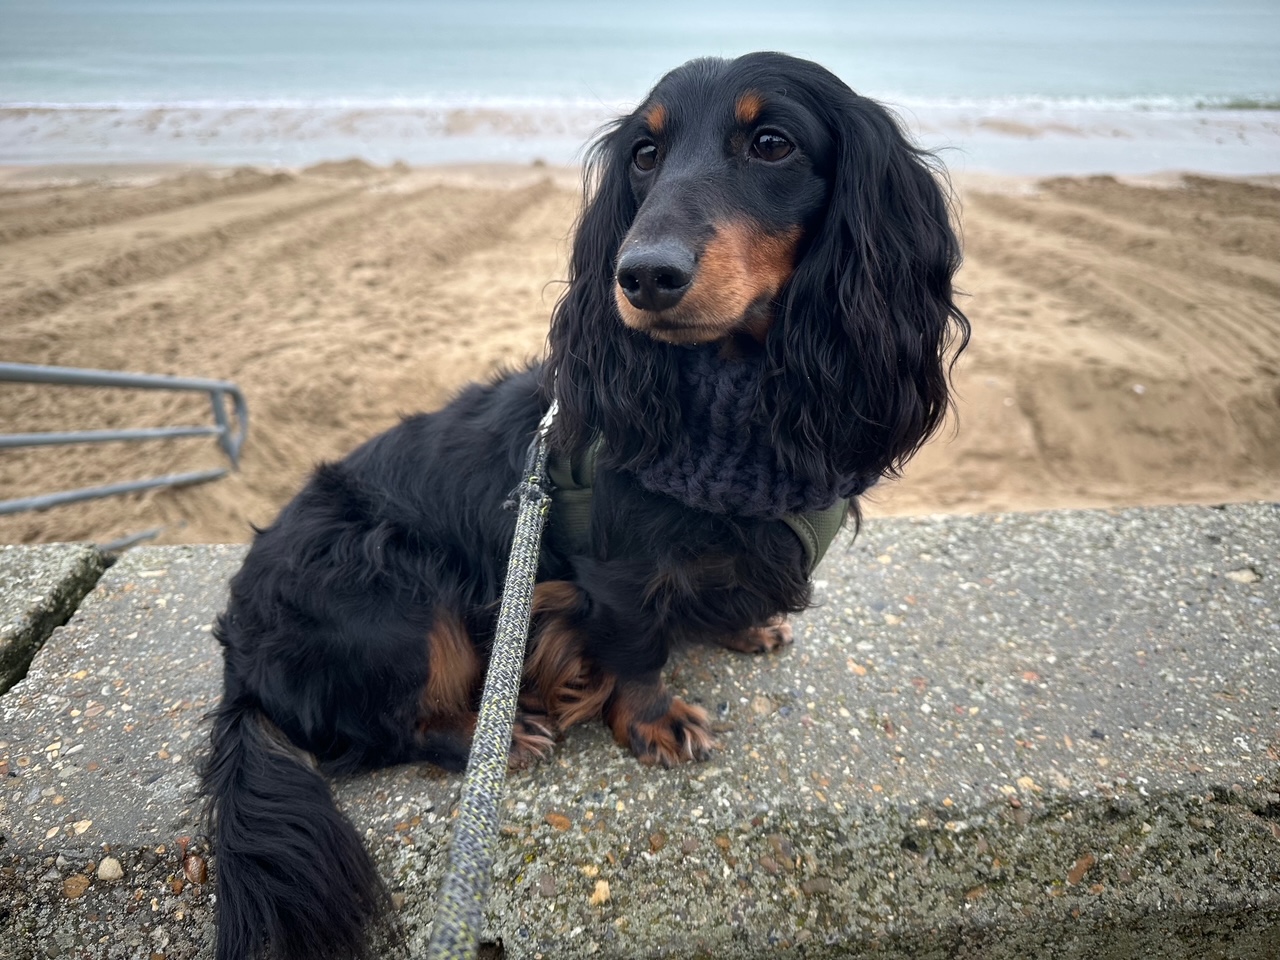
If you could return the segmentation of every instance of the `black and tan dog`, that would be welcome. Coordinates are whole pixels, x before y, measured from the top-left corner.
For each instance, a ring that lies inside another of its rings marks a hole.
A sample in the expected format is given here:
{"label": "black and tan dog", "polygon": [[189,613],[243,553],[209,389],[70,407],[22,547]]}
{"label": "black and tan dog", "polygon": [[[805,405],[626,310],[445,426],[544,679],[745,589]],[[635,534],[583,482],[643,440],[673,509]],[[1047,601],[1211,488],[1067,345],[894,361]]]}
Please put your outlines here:
{"label": "black and tan dog", "polygon": [[639,109],[616,122],[597,143],[588,166],[589,196],[574,241],[569,288],[554,312],[546,363],[466,389],[439,413],[415,416],[316,473],[273,525],[257,534],[216,632],[225,649],[225,692],[215,720],[204,785],[211,802],[218,867],[218,958],[359,956],[385,909],[385,891],[353,827],[336,809],[321,773],[423,761],[458,770],[465,761],[515,520],[502,506],[518,479],[529,442],[554,393],[561,403],[551,442],[563,486],[591,489],[577,528],[554,529],[544,545],[513,760],[542,755],[567,726],[598,716],[641,761],[667,765],[704,758],[714,746],[704,711],[669,694],[659,674],[674,643],[707,639],[746,653],[765,651],[790,641],[785,615],[806,608],[817,545],[802,536],[806,517],[857,514],[856,497],[880,477],[894,474],[938,427],[948,407],[947,365],[969,334],[951,290],[960,250],[927,156],[912,147],[888,112],[815,64],[769,52],[728,60],[696,60],[663,77]]}

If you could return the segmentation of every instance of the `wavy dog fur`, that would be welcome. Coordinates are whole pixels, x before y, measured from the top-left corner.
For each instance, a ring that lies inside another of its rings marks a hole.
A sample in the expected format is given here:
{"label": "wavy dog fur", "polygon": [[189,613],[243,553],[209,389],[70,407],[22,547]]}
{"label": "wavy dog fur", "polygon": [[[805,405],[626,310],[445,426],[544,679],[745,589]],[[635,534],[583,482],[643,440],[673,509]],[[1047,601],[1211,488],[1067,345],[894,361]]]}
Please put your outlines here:
{"label": "wavy dog fur", "polygon": [[637,110],[607,129],[589,156],[587,201],[577,229],[567,292],[554,312],[547,362],[464,390],[442,411],[408,418],[337,463],[323,465],[271,526],[258,532],[215,632],[225,651],[225,687],[203,776],[218,856],[218,959],[368,957],[373,930],[394,938],[386,891],[355,830],[335,806],[323,775],[424,760],[454,771],[464,766],[515,520],[501,505],[517,481],[527,446],[553,392],[562,403],[552,440],[556,453],[570,458],[602,439],[586,545],[544,545],[512,761],[536,760],[570,724],[598,715],[642,762],[667,765],[704,758],[715,746],[704,711],[671,695],[659,674],[674,643],[702,640],[745,652],[772,650],[791,639],[782,617],[809,604],[810,589],[802,544],[786,525],[728,509],[706,510],[645,487],[638,473],[671,452],[696,414],[681,403],[681,367],[696,350],[711,364],[747,363],[760,374],[749,413],[773,466],[816,487],[833,478],[893,476],[940,424],[948,407],[948,367],[968,339],[968,326],[951,293],[960,250],[930,158],[910,145],[889,113],[813,63],[763,52],[731,60],[694,60],[664,77]]}

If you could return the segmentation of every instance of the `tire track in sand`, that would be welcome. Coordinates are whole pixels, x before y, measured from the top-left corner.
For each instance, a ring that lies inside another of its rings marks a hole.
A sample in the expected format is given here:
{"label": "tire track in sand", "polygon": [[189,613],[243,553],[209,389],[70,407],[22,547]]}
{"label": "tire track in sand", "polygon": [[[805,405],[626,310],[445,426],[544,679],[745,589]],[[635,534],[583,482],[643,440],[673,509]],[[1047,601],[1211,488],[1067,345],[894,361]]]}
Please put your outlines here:
{"label": "tire track in sand", "polygon": [[[1034,193],[996,194],[970,190],[964,194],[966,262],[959,283],[974,294],[967,307],[974,326],[974,341],[958,372],[961,421],[957,439],[928,447],[908,468],[908,480],[922,479],[930,498],[969,508],[1000,509],[1030,497],[1047,505],[1200,501],[1276,495],[1280,470],[1280,297],[1273,291],[1274,266],[1260,255],[1276,228],[1280,190],[1211,180],[1166,190],[1096,179],[1050,182]],[[899,497],[890,492],[885,506],[910,505],[910,482]],[[984,460],[1007,465],[1000,479],[991,484]]]}
{"label": "tire track in sand", "polygon": [[[161,229],[117,231],[86,238],[79,258],[87,263],[59,272],[51,280],[13,294],[0,301],[0,322],[15,323],[43,317],[76,300],[108,288],[121,288],[156,279],[207,258],[264,230],[275,228],[287,220],[337,205],[352,195],[353,190],[299,189],[300,199],[287,192],[265,212],[245,212],[256,208],[220,199],[203,205],[200,213],[213,224],[200,229],[178,232]],[[41,256],[39,240],[20,243],[8,253],[4,274],[23,274],[27,259]],[[154,243],[138,242],[139,235],[170,233]],[[180,216],[169,212],[165,219],[172,220],[194,216],[189,209]],[[6,286],[11,288],[19,283],[12,280]]]}
{"label": "tire track in sand", "polygon": [[127,220],[203,204],[219,198],[259,193],[293,182],[295,176],[282,172],[271,173],[241,167],[224,175],[197,173],[163,180],[144,188],[124,188],[106,184],[92,184],[59,188],[0,190],[0,244],[81,228],[114,224]]}
{"label": "tire track in sand", "polygon": [[1125,237],[1104,224],[1061,213],[1042,198],[989,197],[978,194],[970,198],[970,206],[985,215],[976,221],[980,226],[966,232],[966,249],[974,256],[1077,305],[1080,322],[1104,331],[1123,331],[1179,361],[1211,393],[1217,393],[1224,376],[1247,383],[1260,371],[1280,363],[1280,288],[1272,291],[1241,278],[1238,272],[1191,266],[1174,252],[1183,241],[1172,236],[1134,250]]}
{"label": "tire track in sand", "polygon": [[1049,235],[1056,234],[1091,248],[1100,246],[1159,270],[1176,270],[1181,277],[1194,277],[1197,281],[1251,290],[1266,298],[1280,301],[1280,264],[1260,254],[1266,247],[1257,234],[1276,233],[1274,249],[1280,250],[1280,213],[1275,224],[1259,222],[1246,238],[1238,228],[1225,238],[1220,231],[1207,231],[1233,244],[1218,243],[1220,249],[1206,248],[1204,232],[1196,230],[1193,223],[1181,223],[1170,229],[1141,224],[1122,212],[1072,200],[1069,192],[1065,197],[1045,194],[1034,203],[1003,195],[975,194],[970,196],[970,205],[1003,220],[1029,224]]}
{"label": "tire track in sand", "polygon": [[[485,374],[497,363],[538,352],[545,334],[549,304],[499,301],[489,331],[478,316],[459,319],[456,292],[437,292],[468,274],[467,261],[500,249],[511,279],[530,261],[538,286],[562,270],[556,256],[526,254],[528,223],[550,220],[566,233],[577,199],[544,183],[518,190],[469,190],[425,185],[413,175],[363,191],[361,200],[322,222],[265,231],[184,270],[141,284],[134,298],[105,294],[70,304],[56,315],[59,337],[27,345],[33,359],[92,354],[103,366],[193,373],[234,378],[247,390],[254,421],[242,471],[220,483],[182,491],[167,491],[0,520],[0,538],[19,540],[107,536],[164,524],[170,541],[244,540],[251,522],[267,523],[315,462],[340,455],[405,412],[437,404],[465,381]],[[138,476],[218,462],[211,445],[175,443],[108,450],[51,450],[0,469],[0,490],[45,489],[48,476]],[[108,406],[84,394],[55,398],[48,390],[26,397],[24,420],[99,425],[102,417],[183,422],[185,411],[154,398],[125,395]],[[460,350],[444,342],[470,325],[471,347]]]}

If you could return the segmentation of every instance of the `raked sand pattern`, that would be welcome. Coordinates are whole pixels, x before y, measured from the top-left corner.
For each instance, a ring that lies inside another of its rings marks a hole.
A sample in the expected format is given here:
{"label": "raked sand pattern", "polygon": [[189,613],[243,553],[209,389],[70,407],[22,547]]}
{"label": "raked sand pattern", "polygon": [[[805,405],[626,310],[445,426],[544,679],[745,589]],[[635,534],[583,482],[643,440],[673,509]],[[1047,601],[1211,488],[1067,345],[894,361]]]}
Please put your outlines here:
{"label": "raked sand pattern", "polygon": [[[245,541],[253,524],[267,524],[317,461],[339,456],[404,413],[437,407],[465,382],[540,355],[564,271],[568,240],[580,200],[576,172],[553,167],[374,168],[355,162],[317,166],[301,173],[156,169],[101,171],[61,168],[8,172],[0,182],[0,355],[9,360],[233,379],[246,391],[253,420],[241,472],[221,482],[0,518],[0,541],[105,540],[160,526],[160,542]],[[1274,182],[1171,177],[1143,182],[1103,178],[1044,180],[972,177],[957,182],[967,256],[959,281],[974,328],[973,344],[956,371],[960,420],[911,464],[904,479],[873,490],[868,514],[1241,500],[1280,497],[1280,192]],[[208,439],[10,451],[0,457],[0,498],[216,465],[221,457]],[[15,431],[206,422],[204,398],[65,388],[1,386],[6,429]]]}

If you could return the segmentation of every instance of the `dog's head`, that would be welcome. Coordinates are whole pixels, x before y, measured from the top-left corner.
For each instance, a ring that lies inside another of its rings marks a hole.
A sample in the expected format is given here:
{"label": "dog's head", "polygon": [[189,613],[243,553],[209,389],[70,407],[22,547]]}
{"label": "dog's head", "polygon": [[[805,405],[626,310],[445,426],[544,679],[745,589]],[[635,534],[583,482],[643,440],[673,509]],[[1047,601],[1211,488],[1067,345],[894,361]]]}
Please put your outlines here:
{"label": "dog's head", "polygon": [[855,93],[822,66],[780,54],[759,52],[731,60],[695,59],[663,77],[636,112],[617,121],[594,146],[588,165],[588,198],[574,242],[569,288],[553,317],[549,371],[562,404],[556,442],[572,447],[603,431],[612,463],[622,466],[642,464],[679,431],[674,355],[689,344],[718,343],[727,354],[758,353],[767,370],[757,409],[785,466],[814,478],[830,470],[894,473],[939,425],[948,405],[947,376],[951,346],[963,347],[969,327],[952,299],[952,278],[960,260],[946,200],[925,155],[911,145],[884,107]]}
{"label": "dog's head", "polygon": [[625,176],[636,211],[617,252],[614,296],[622,321],[629,327],[666,342],[681,344],[708,342],[742,334],[763,343],[775,317],[778,297],[794,270],[802,239],[818,225],[831,193],[835,141],[818,115],[767,71],[728,69],[719,61],[696,61],[664,77],[641,108],[612,134],[626,163]]}

